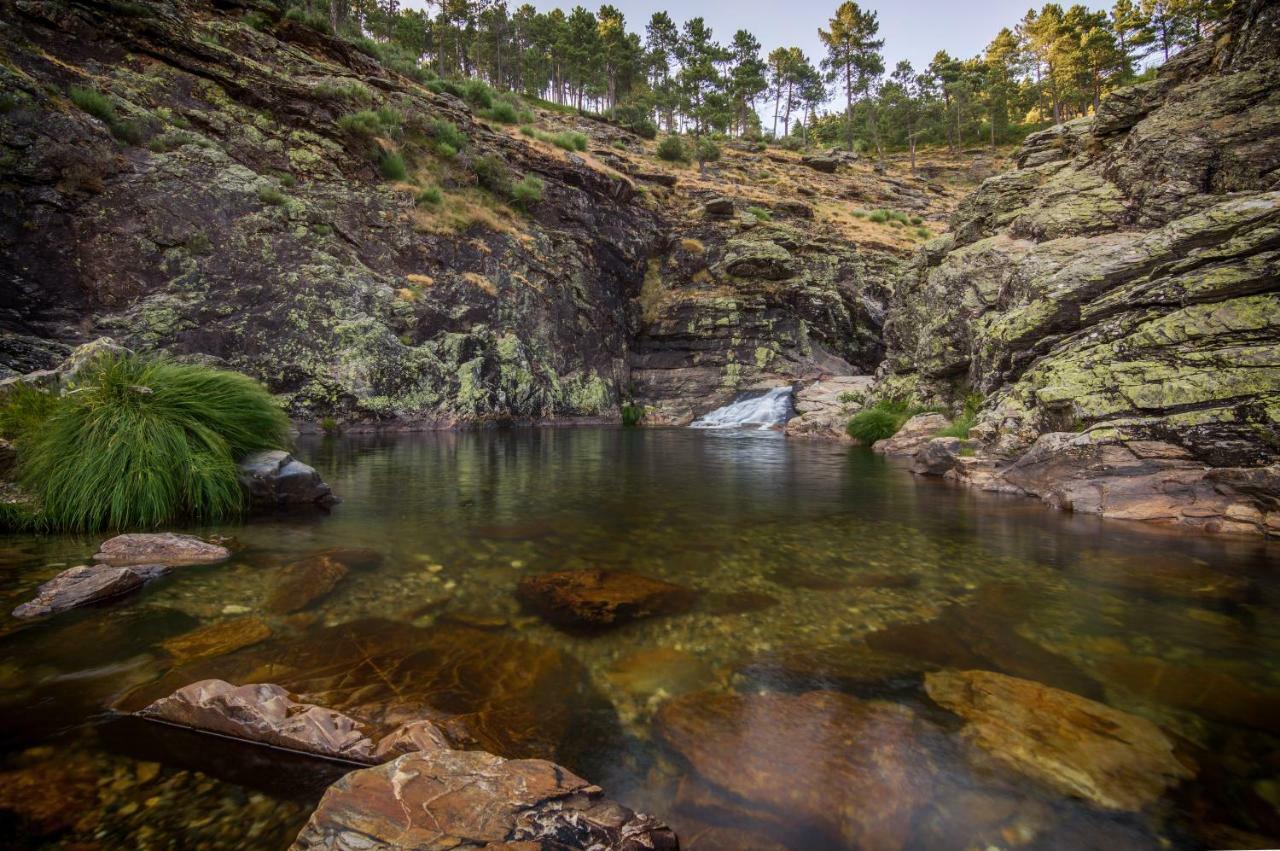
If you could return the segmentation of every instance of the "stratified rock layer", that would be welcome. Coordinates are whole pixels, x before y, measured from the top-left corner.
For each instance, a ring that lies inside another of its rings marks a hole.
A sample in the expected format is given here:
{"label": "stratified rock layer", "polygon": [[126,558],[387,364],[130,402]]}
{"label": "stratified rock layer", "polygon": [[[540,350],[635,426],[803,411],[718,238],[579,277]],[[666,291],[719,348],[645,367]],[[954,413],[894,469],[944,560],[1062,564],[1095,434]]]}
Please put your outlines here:
{"label": "stratified rock layer", "polygon": [[[1274,465],[1280,458],[1280,299],[1275,271],[1280,249],[1280,7],[1262,0],[1240,1],[1215,37],[1181,53],[1160,69],[1157,80],[1122,90],[1103,102],[1095,119],[1080,119],[1030,136],[1019,153],[1017,169],[987,180],[954,214],[951,232],[920,251],[896,287],[885,329],[887,356],[879,393],[913,392],[924,401],[958,404],[956,388],[975,390],[987,398],[972,434],[1000,462],[1018,458],[1052,435],[1056,448],[1080,455],[1073,476],[1069,459],[1043,475],[993,476],[970,460],[954,463],[955,478],[1036,495],[1074,510],[1224,531],[1280,534],[1280,497]],[[1158,455],[1135,448],[1143,470],[1112,475],[1098,456],[1143,446],[1165,446]]]}
{"label": "stratified rock layer", "polygon": [[217,544],[212,544],[194,536],[171,533],[132,533],[117,536],[102,543],[93,558],[99,563],[114,566],[157,564],[176,566],[216,563],[228,559],[231,554],[227,548]]}

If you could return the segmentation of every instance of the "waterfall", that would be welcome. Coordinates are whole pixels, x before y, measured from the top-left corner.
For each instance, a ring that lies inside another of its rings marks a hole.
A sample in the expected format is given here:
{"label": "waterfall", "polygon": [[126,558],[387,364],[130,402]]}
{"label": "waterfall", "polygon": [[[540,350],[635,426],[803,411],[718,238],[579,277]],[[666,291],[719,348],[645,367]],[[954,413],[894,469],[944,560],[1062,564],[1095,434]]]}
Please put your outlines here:
{"label": "waterfall", "polygon": [[793,415],[792,402],[792,387],[785,386],[772,389],[763,394],[739,398],[728,405],[715,410],[694,421],[691,426],[695,428],[736,428],[755,426],[762,430],[782,425]]}

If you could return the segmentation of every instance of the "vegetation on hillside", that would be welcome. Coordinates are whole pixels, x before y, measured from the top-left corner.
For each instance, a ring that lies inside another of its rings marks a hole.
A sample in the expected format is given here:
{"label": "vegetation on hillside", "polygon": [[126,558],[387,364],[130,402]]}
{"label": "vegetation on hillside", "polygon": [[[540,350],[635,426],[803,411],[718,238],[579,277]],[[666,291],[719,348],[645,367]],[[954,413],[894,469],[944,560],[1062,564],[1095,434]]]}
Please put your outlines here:
{"label": "vegetation on hillside", "polygon": [[85,368],[68,391],[58,395],[28,388],[14,390],[0,404],[0,429],[17,447],[19,479],[24,488],[36,497],[39,509],[36,521],[46,528],[64,530],[151,528],[180,517],[212,521],[236,514],[245,507],[245,494],[237,479],[237,460],[251,452],[284,446],[287,441],[288,419],[266,390],[254,380],[238,373],[131,355],[107,355]]}

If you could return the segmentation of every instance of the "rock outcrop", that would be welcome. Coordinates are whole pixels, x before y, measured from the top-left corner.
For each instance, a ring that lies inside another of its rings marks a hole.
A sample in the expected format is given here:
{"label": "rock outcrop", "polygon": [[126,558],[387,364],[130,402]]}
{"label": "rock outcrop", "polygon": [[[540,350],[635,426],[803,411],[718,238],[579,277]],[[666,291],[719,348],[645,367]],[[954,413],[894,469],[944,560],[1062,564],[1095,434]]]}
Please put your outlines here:
{"label": "rock outcrop", "polygon": [[793,401],[795,416],[786,423],[785,432],[790,437],[819,437],[839,439],[847,439],[846,429],[848,422],[862,407],[862,402],[874,381],[873,377],[849,375],[821,379],[795,392]]}
{"label": "rock outcrop", "polygon": [[269,450],[252,454],[239,462],[239,480],[256,506],[273,507],[310,504],[325,507],[338,501],[329,485],[325,483],[314,468],[298,460],[284,450]]}
{"label": "rock outcrop", "polygon": [[[1021,458],[1009,476],[982,477],[988,485],[1031,493],[1076,510],[1226,531],[1280,534],[1275,465],[1280,458],[1280,301],[1275,276],[1280,228],[1280,9],[1270,2],[1240,1],[1214,38],[1187,50],[1161,68],[1156,80],[1119,91],[1103,103],[1095,118],[1074,121],[1028,137],[1012,171],[989,178],[953,215],[951,232],[922,248],[896,286],[885,327],[886,357],[879,394],[912,392],[922,401],[956,404],[957,387],[986,397],[972,435],[1002,465]],[[1111,477],[1106,468],[1123,455],[1122,471]]]}

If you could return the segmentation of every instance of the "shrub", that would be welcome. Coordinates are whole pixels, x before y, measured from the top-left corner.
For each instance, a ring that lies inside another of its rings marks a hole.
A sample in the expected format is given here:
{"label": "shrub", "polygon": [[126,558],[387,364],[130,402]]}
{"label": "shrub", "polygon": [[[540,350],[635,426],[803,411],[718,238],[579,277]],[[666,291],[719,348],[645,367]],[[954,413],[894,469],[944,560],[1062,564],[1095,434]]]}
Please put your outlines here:
{"label": "shrub", "polygon": [[923,224],[923,218],[919,216],[910,216],[909,223],[914,226],[919,226]]}
{"label": "shrub", "polygon": [[928,229],[924,227],[920,227],[915,229],[915,235],[922,239],[927,239],[932,236],[932,232]]}
{"label": "shrub", "polygon": [[883,210],[876,210],[868,215],[869,220],[876,223],[884,223],[888,221],[889,217],[887,211]]}
{"label": "shrub", "polygon": [[697,139],[696,146],[696,150],[698,158],[701,162],[717,162],[721,157],[721,150],[717,144],[709,138],[704,137]]}
{"label": "shrub", "polygon": [[621,408],[621,414],[622,424],[627,427],[633,427],[639,424],[643,418],[644,414],[644,407],[631,403],[626,403]]}
{"label": "shrub", "polygon": [[481,80],[474,79],[466,82],[462,88],[462,98],[474,107],[481,109],[489,109],[493,106],[494,98],[494,93],[488,84]]}
{"label": "shrub", "polygon": [[258,198],[262,203],[270,205],[283,205],[286,199],[283,193],[272,187],[264,187],[258,191]]}
{"label": "shrub", "polygon": [[788,136],[779,141],[779,146],[790,151],[801,151],[805,146],[805,142],[801,137],[793,136]]}
{"label": "shrub", "polygon": [[500,156],[486,155],[473,160],[471,165],[479,183],[484,188],[499,195],[507,195],[511,190],[511,177],[506,163]]}
{"label": "shrub", "polygon": [[70,97],[74,104],[85,112],[111,126],[118,122],[114,106],[108,97],[95,90],[73,86],[69,90]]}
{"label": "shrub", "polygon": [[670,162],[687,162],[689,158],[686,148],[680,137],[672,135],[665,138],[658,144],[656,152],[659,159]]}
{"label": "shrub", "polygon": [[290,20],[322,33],[332,36],[333,32],[327,17],[315,12],[308,12],[300,7],[295,7],[288,10],[285,17]]}
{"label": "shrub", "polygon": [[446,159],[451,159],[457,156],[458,150],[450,144],[443,142],[439,142],[436,147],[436,151],[439,156]]}
{"label": "shrub", "polygon": [[533,175],[526,175],[511,188],[511,195],[514,203],[522,209],[528,209],[541,200],[543,196],[544,182],[539,178]]}
{"label": "shrub", "polygon": [[617,105],[607,113],[607,117],[626,129],[646,139],[652,139],[656,138],[658,130],[657,126],[652,119],[647,108],[640,104],[631,102]]}
{"label": "shrub", "polygon": [[770,211],[758,206],[752,206],[747,208],[747,212],[751,214],[759,221],[771,221],[772,215]]}
{"label": "shrub", "polygon": [[854,217],[859,219],[868,218],[869,214],[866,210],[855,210],[850,214]]}
{"label": "shrub", "polygon": [[336,419],[332,417],[325,417],[319,423],[320,427],[324,433],[329,435],[336,434],[339,430],[339,425]]}
{"label": "shrub", "polygon": [[437,206],[442,202],[443,198],[441,191],[438,187],[433,186],[426,188],[419,192],[415,199],[415,204],[420,207],[425,206]]}
{"label": "shrub", "polygon": [[345,81],[339,82],[326,80],[316,85],[312,91],[317,97],[328,100],[346,100],[366,104],[374,102],[374,94],[371,89],[361,83],[354,81]]}
{"label": "shrub", "polygon": [[514,124],[518,122],[519,118],[518,112],[516,107],[510,103],[505,101],[497,101],[487,113],[487,117],[495,121],[505,124]]}
{"label": "shrub", "polygon": [[349,113],[341,116],[336,120],[340,129],[349,134],[359,136],[377,136],[383,131],[382,121],[377,112],[366,109],[353,113]]}
{"label": "shrub", "polygon": [[429,123],[426,128],[427,132],[436,140],[439,146],[446,145],[453,149],[454,153],[465,149],[468,141],[467,136],[451,122],[438,119]]}
{"label": "shrub", "polygon": [[879,440],[888,438],[896,434],[905,422],[918,411],[902,402],[883,400],[859,412],[852,417],[847,426],[847,434],[868,446]]}
{"label": "shrub", "polygon": [[211,521],[239,513],[245,506],[245,495],[237,480],[236,460],[251,452],[285,445],[290,422],[261,384],[238,373],[128,355],[104,357],[86,369],[75,392],[60,398],[38,430],[19,446],[20,482],[41,501],[41,523],[57,529],[84,530],[153,527],[182,516]]}
{"label": "shrub", "polygon": [[383,177],[388,180],[401,181],[407,179],[407,169],[404,159],[399,153],[391,151],[380,151],[378,158],[378,167]]}
{"label": "shrub", "polygon": [[938,437],[955,437],[963,439],[967,439],[972,428],[976,423],[978,411],[983,401],[981,394],[969,394],[966,398],[960,415],[947,427],[937,432]]}
{"label": "shrub", "polygon": [[256,30],[265,32],[270,29],[271,23],[270,19],[263,13],[255,10],[246,14],[243,21],[250,27]]}
{"label": "shrub", "polygon": [[566,150],[586,151],[588,144],[588,138],[585,134],[574,131],[564,131],[554,136],[554,143],[560,147]]}

